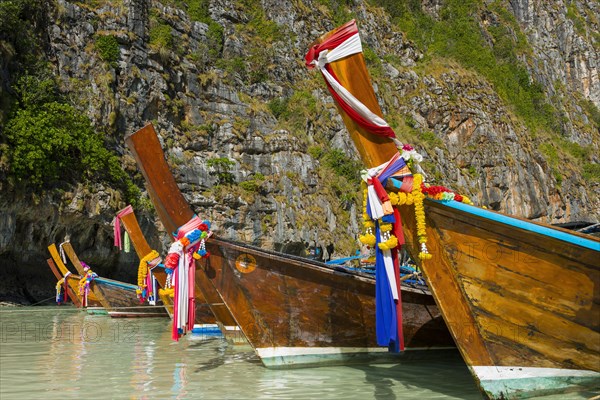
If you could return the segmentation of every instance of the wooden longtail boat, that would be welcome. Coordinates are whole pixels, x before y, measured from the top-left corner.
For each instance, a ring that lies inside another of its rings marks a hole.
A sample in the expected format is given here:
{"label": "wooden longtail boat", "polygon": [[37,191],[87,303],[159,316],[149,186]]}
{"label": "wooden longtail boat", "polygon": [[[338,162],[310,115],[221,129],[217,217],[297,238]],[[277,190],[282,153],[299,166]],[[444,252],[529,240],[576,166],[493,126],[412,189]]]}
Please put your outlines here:
{"label": "wooden longtail boat", "polygon": [[[161,222],[168,232],[174,232],[192,218],[194,214],[188,204],[182,196],[164,158],[160,143],[156,144],[159,140],[151,126],[151,135],[146,134],[152,141],[150,145],[146,146],[134,141],[132,135],[126,138],[127,145],[135,156],[139,167],[146,179],[146,187]],[[231,313],[204,273],[195,273],[195,294],[196,305],[207,305],[214,318],[214,322],[218,324],[227,340],[232,343],[244,343],[246,340],[240,332],[237,324]],[[145,163],[141,163],[138,154],[140,154]],[[172,194],[175,190],[177,195]]]}
{"label": "wooden longtail boat", "polygon": [[[590,386],[600,388],[600,241],[596,238],[498,213],[454,201],[425,200],[427,247],[433,259],[420,261],[417,223],[413,207],[399,206],[407,246],[410,254],[420,265],[436,302],[465,361],[485,396],[492,398],[518,398],[565,391]],[[326,64],[341,84],[374,114],[382,118],[361,51]],[[364,163],[370,168],[386,163],[398,150],[392,139],[374,135],[357,122],[336,102],[340,113]],[[351,22],[325,35],[315,42],[315,53],[318,46],[344,30],[357,30],[355,24]]]}
{"label": "wooden longtail boat", "polygon": [[89,313],[98,313],[107,314],[98,298],[92,293],[89,294],[87,301],[87,306],[85,306],[82,296],[79,292],[79,283],[81,276],[72,273],[64,263],[55,244],[54,243],[47,247],[52,257],[51,258],[52,264],[48,263],[51,267],[53,265],[58,268],[62,280],[62,277],[66,277],[67,282],[69,289],[69,296],[76,301],[79,307],[85,307]]}
{"label": "wooden longtail boat", "polygon": [[[136,252],[140,260],[150,253],[152,250],[141,230],[137,219],[131,206],[129,206],[119,212],[119,220],[123,225],[128,234]],[[196,320],[204,324],[210,324],[215,323],[215,318],[207,305],[203,297],[196,297]],[[161,288],[165,288],[167,275],[163,268],[154,268],[152,272],[157,280]],[[168,313],[172,318],[173,308],[173,301],[171,297],[167,295],[161,295],[159,290],[159,296]]]}
{"label": "wooden longtail boat", "polygon": [[[116,318],[162,317],[168,317],[168,314],[164,306],[155,306],[141,305],[136,293],[136,286],[134,285],[106,278],[97,277],[90,283],[91,292],[104,308],[111,317]],[[62,247],[66,255],[82,277],[87,273],[73,248],[69,242],[63,242]]]}
{"label": "wooden longtail boat", "polygon": [[[285,367],[371,360],[387,353],[387,347],[378,346],[375,339],[375,282],[373,278],[356,273],[343,272],[319,262],[265,250],[244,244],[218,238],[213,236],[205,245],[211,256],[202,263],[197,283],[203,292],[217,296],[230,311],[236,322],[265,365],[269,367]],[[159,141],[152,125],[148,125],[126,138],[126,142],[133,154],[146,180],[148,190],[166,230],[174,231],[195,215],[181,193],[167,164]],[[428,351],[419,352],[410,350],[453,348],[455,347],[430,294],[423,288],[406,287],[402,292],[406,351],[400,357],[410,358],[432,352]]]}
{"label": "wooden longtail boat", "polygon": [[[67,276],[66,283],[64,290],[66,295],[76,307],[81,307],[82,305],[80,300],[76,293],[75,294],[73,290],[69,284]],[[64,279],[63,275],[59,271],[57,267],[52,258],[46,259],[46,261],[57,280],[57,283]]]}

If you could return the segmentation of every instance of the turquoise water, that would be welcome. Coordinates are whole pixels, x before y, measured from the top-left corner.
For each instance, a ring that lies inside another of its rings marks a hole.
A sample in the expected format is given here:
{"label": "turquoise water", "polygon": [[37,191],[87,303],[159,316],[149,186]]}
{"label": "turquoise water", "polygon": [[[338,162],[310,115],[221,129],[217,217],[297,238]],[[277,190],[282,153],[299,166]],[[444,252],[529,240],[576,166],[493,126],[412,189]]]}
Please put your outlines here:
{"label": "turquoise water", "polygon": [[[269,370],[263,367],[248,345],[230,345],[221,338],[192,334],[176,342],[170,340],[169,319],[112,319],[107,316],[94,316],[70,307],[8,307],[0,309],[0,399],[164,399],[361,399],[482,399],[466,366],[458,354],[426,362],[413,362],[409,365],[390,364],[312,368],[289,370]],[[570,398],[585,398],[589,396],[574,395]]]}

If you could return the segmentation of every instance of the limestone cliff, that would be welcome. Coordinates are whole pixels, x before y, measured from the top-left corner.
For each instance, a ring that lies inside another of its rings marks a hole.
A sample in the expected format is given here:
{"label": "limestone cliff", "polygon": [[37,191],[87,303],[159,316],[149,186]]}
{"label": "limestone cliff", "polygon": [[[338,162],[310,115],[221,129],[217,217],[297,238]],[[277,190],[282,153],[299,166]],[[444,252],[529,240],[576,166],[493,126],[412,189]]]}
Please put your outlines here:
{"label": "limestone cliff", "polygon": [[[339,256],[354,251],[360,227],[360,198],[336,164],[356,165],[357,156],[320,77],[304,68],[303,55],[313,40],[351,17],[357,20],[380,103],[401,141],[413,143],[426,157],[424,169],[430,182],[444,185],[471,196],[477,204],[518,216],[551,222],[600,219],[600,187],[597,169],[600,140],[598,109],[600,105],[598,3],[592,0],[563,1],[519,0],[483,2],[471,17],[490,49],[501,45],[493,30],[505,29],[523,49],[515,54],[532,83],[539,84],[542,101],[552,109],[553,125],[537,130],[484,73],[457,60],[432,53],[432,47],[409,40],[386,2],[353,1],[347,7],[334,2],[289,0],[180,2],[175,0],[55,1],[47,7],[46,52],[62,90],[99,131],[105,131],[122,157],[123,167],[142,188],[143,182],[122,138],[153,121],[181,189],[198,214],[211,220],[216,231],[223,236],[283,251],[301,253],[306,241],[334,242]],[[0,298],[38,300],[52,294],[51,278],[45,263],[47,245],[69,236],[82,257],[102,274],[132,281],[135,275],[136,256],[117,253],[111,246],[111,218],[125,203],[120,194],[101,185],[73,187],[66,191],[34,194],[15,191],[3,182],[0,209],[0,274],[4,282]],[[149,205],[136,211],[152,244],[164,252],[166,236]],[[433,24],[444,19],[448,1],[423,1],[419,12]],[[119,52],[108,57],[100,44],[113,41]],[[206,6],[200,16],[188,3]],[[574,148],[584,155],[578,158],[567,150]]]}

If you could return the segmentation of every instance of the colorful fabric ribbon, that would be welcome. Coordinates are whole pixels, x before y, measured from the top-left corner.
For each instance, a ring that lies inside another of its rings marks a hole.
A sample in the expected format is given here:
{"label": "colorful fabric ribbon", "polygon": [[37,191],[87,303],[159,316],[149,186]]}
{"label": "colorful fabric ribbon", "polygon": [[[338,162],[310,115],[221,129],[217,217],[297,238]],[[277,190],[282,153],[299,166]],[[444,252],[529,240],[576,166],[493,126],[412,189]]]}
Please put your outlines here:
{"label": "colorful fabric ribbon", "polygon": [[172,245],[165,260],[165,267],[173,271],[171,281],[174,288],[174,293],[172,338],[177,341],[181,335],[185,334],[193,328],[195,316],[195,274],[194,255],[200,248],[205,239],[210,236],[210,223],[207,221],[203,221],[195,215],[189,222],[179,228],[173,235],[177,242]]}
{"label": "colorful fabric ribbon", "polygon": [[374,113],[347,90],[339,81],[329,64],[333,62],[357,53],[362,53],[362,47],[356,23],[352,20],[340,28],[325,41],[312,47],[304,58],[308,68],[318,67],[325,79],[328,88],[336,102],[351,119],[366,130],[373,134],[386,137],[395,138],[396,134],[384,119]]}
{"label": "colorful fabric ribbon", "polygon": [[114,246],[119,247],[120,251],[122,248],[121,232],[120,223],[120,219],[124,216],[133,213],[133,209],[131,205],[129,205],[117,213],[117,214],[113,220]]}

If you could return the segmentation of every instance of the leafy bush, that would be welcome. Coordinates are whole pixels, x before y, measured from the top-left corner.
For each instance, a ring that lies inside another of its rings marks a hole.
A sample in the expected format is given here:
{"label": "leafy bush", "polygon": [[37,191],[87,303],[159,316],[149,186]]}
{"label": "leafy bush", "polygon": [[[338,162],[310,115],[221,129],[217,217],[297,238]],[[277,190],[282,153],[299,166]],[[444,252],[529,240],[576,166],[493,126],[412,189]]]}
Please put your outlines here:
{"label": "leafy bush", "polygon": [[362,163],[359,162],[350,158],[342,151],[338,149],[331,149],[324,154],[323,157],[324,163],[338,175],[345,178],[349,182],[358,185],[360,176],[360,171],[362,168]]}
{"label": "leafy bush", "polygon": [[289,99],[287,98],[275,98],[269,102],[268,106],[270,110],[275,117],[275,118],[279,118],[282,115],[288,111],[288,103]]}
{"label": "leafy bush", "polygon": [[115,37],[111,35],[102,35],[96,37],[95,45],[102,59],[112,65],[115,65],[119,58],[120,54],[119,46],[117,41]]}
{"label": "leafy bush", "polygon": [[52,80],[28,76],[23,76],[16,88],[16,92],[20,99],[20,107],[6,125],[6,137],[10,153],[8,171],[14,182],[33,189],[48,188],[60,182],[73,183],[81,181],[103,181],[115,185],[124,192],[128,200],[135,203],[140,192],[121,167],[120,158],[105,147],[102,135],[95,132],[88,118],[69,104],[62,102],[57,93],[56,86]]}
{"label": "leafy bush", "polygon": [[584,172],[583,175],[584,179],[591,182],[600,183],[600,164],[594,163],[586,163],[583,167]]}

